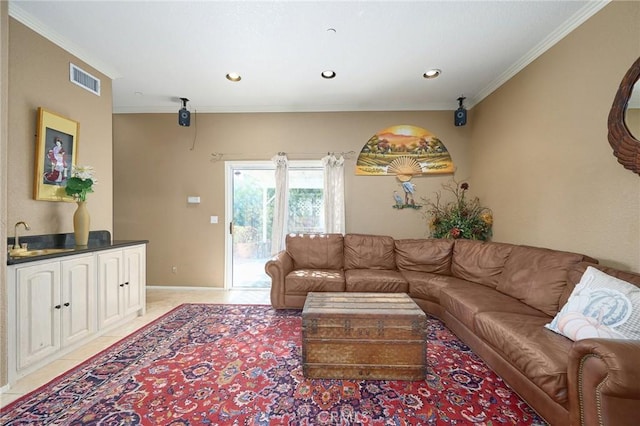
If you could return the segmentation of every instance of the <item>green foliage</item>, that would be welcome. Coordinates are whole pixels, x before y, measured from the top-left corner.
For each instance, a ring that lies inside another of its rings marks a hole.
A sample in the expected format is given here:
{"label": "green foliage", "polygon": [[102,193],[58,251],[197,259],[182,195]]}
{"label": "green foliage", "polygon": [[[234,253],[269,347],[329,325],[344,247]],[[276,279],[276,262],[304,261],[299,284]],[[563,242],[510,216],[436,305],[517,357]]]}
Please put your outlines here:
{"label": "green foliage", "polygon": [[257,229],[253,227],[249,226],[240,226],[234,225],[233,229],[233,233],[234,243],[244,243],[259,242],[259,233]]}
{"label": "green foliage", "polygon": [[429,218],[429,229],[433,238],[443,238],[466,239],[488,241],[492,234],[493,217],[491,210],[481,205],[478,198],[466,199],[466,192],[470,186],[465,182],[460,184],[453,179],[452,182],[443,185],[443,189],[454,194],[455,200],[447,203],[442,202],[440,193],[437,193],[435,202],[422,198],[428,208],[426,214]]}
{"label": "green foliage", "polygon": [[65,190],[66,194],[80,201],[86,201],[86,197],[89,192],[94,192],[92,188],[93,184],[93,179],[83,179],[76,177],[72,177],[68,179],[67,178]]}
{"label": "green foliage", "polygon": [[79,201],[86,201],[87,194],[93,192],[93,185],[97,183],[94,177],[94,169],[90,166],[76,166],[74,165],[72,169],[72,177],[66,180],[65,193],[70,196]]}
{"label": "green foliage", "polygon": [[262,187],[255,177],[249,174],[245,174],[244,179],[235,182],[234,193],[234,205],[233,218],[234,226],[251,227],[257,229],[262,229],[263,221],[262,213],[263,201],[263,191]]}
{"label": "green foliage", "polygon": [[[264,188],[259,181],[247,173],[244,178],[235,182],[233,219],[234,227],[234,241],[241,242],[259,242],[262,238],[262,230],[266,228],[267,239],[270,239],[273,219],[275,188]],[[289,219],[288,227],[291,232],[299,232],[318,229],[320,217],[308,208],[315,205],[322,201],[323,190],[310,188],[291,188],[289,192]]]}

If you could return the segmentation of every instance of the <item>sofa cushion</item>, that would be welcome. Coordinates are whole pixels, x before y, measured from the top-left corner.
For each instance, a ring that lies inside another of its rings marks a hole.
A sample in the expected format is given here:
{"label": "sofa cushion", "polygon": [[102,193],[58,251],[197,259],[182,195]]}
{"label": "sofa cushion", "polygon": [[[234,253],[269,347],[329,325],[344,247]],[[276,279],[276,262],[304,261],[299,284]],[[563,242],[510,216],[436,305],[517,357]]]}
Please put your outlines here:
{"label": "sofa cushion", "polygon": [[365,269],[388,270],[396,270],[394,247],[395,249],[394,238],[387,236],[369,235],[359,234],[348,234],[344,236],[344,269]]}
{"label": "sofa cushion", "polygon": [[395,258],[398,269],[410,271],[435,273],[443,275],[451,275],[451,259],[454,240],[448,239],[404,239],[395,241]]}
{"label": "sofa cushion", "polygon": [[440,303],[440,296],[441,290],[450,286],[458,284],[465,283],[465,281],[449,276],[426,272],[419,272],[402,270],[401,273],[404,278],[409,284],[409,295],[413,298],[428,300],[438,303]]}
{"label": "sofa cushion", "polygon": [[595,268],[613,277],[623,280],[640,288],[640,274],[620,270],[589,262],[581,262],[574,265],[569,269],[567,285],[559,301],[559,306],[564,306],[576,285],[579,283],[587,267],[590,266]]}
{"label": "sofa cushion", "polygon": [[400,293],[404,293],[408,292],[408,283],[398,271],[384,270],[351,269],[345,271],[346,291],[353,292],[377,292]]}
{"label": "sofa cushion", "polygon": [[342,270],[303,269],[299,269],[291,272],[285,277],[285,294],[292,295],[305,295],[309,292],[315,291],[322,292],[341,292],[345,291],[345,278]]}
{"label": "sofa cushion", "polygon": [[462,281],[458,283],[452,283],[445,288],[442,288],[440,294],[440,303],[443,308],[448,311],[467,327],[474,332],[474,319],[477,314],[483,312],[503,312],[516,313],[531,316],[539,317],[548,322],[551,317],[511,297],[491,288],[473,283]]}
{"label": "sofa cushion", "polygon": [[559,300],[567,284],[569,267],[587,259],[585,255],[542,248],[523,246],[515,246],[512,251],[505,265],[502,277],[498,285],[497,289],[502,292],[520,300],[527,304],[548,314],[553,317],[559,310]]}
{"label": "sofa cushion", "polygon": [[544,317],[510,312],[481,312],[475,316],[475,326],[476,334],[487,342],[500,353],[515,367],[559,404],[566,404],[568,399],[567,390],[567,384],[568,354],[573,342],[544,328],[544,324],[549,320]]}
{"label": "sofa cushion", "polygon": [[640,340],[640,288],[632,284],[609,275],[589,265],[566,303],[555,317],[551,323],[544,325],[549,329],[575,341],[587,338],[611,338]]}
{"label": "sofa cushion", "polygon": [[293,260],[294,269],[342,269],[344,256],[343,247],[343,238],[342,234],[290,234],[286,236],[286,251]]}
{"label": "sofa cushion", "polygon": [[510,244],[464,240],[455,240],[452,261],[452,275],[459,278],[494,288],[496,288],[505,263],[511,251],[514,246]]}

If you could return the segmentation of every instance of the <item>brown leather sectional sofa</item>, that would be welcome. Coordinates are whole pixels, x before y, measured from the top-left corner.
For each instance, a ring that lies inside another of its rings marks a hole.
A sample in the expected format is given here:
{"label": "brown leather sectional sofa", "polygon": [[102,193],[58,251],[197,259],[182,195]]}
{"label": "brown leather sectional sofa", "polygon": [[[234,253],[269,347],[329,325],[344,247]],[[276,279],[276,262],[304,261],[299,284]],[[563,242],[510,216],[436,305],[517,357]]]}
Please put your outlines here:
{"label": "brown leather sectional sofa", "polygon": [[640,340],[585,339],[574,342],[543,327],[564,305],[588,265],[594,266],[608,274],[640,286],[640,275],[598,266],[596,260],[584,255],[548,249],[500,243],[462,240],[414,239],[395,240],[387,236],[352,234],[328,234],[324,235],[289,235],[286,240],[286,249],[267,262],[265,270],[272,279],[271,302],[275,309],[302,308],[307,294],[312,291],[407,292],[424,311],[439,318],[494,369],[522,398],[552,425],[640,425]]}

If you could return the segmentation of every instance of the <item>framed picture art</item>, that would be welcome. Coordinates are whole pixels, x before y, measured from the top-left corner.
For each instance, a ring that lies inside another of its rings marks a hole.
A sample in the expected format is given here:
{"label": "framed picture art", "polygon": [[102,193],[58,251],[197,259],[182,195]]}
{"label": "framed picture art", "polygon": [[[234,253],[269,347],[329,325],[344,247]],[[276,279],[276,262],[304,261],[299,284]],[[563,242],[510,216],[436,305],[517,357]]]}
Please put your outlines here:
{"label": "framed picture art", "polygon": [[74,201],[72,197],[66,195],[65,190],[66,181],[71,175],[72,168],[76,163],[79,128],[79,123],[60,115],[42,108],[38,108],[38,114],[36,138],[34,194],[35,200],[58,201]]}

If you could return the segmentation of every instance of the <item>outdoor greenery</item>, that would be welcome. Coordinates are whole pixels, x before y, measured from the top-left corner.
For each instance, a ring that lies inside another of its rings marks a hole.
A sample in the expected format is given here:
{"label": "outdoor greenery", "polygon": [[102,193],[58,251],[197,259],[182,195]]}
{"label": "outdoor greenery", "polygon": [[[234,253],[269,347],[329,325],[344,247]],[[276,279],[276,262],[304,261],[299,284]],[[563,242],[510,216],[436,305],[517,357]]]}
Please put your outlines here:
{"label": "outdoor greenery", "polygon": [[[275,188],[267,188],[265,192],[260,182],[247,174],[244,179],[237,181],[234,190],[234,204],[233,219],[235,236],[234,242],[262,242],[262,230],[266,227],[267,239],[270,239],[273,217]],[[323,189],[292,188],[289,192],[289,220],[288,227],[291,232],[318,232],[321,224],[322,216],[321,208],[323,199]],[[263,215],[263,206],[266,202],[266,209]]]}

